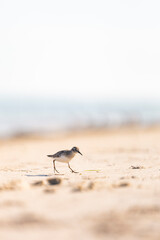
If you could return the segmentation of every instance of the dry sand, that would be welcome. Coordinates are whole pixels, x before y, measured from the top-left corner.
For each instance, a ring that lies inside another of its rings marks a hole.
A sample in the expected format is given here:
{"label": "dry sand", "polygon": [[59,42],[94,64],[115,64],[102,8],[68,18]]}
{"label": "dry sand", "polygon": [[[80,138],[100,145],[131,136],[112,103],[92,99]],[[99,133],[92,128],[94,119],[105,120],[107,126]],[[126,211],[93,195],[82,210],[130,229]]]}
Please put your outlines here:
{"label": "dry sand", "polygon": [[[91,240],[98,239],[153,239],[160,240],[160,128],[153,127],[149,129],[141,128],[124,128],[120,129],[78,132],[67,134],[62,134],[53,136],[16,138],[0,141],[0,240],[29,240],[62,239],[67,240],[74,239],[78,240],[83,239]],[[60,163],[56,164],[57,169],[64,175],[53,175],[52,161],[45,155],[54,153],[59,150],[70,148],[75,145],[79,147],[84,156],[77,155],[71,163],[73,169],[79,171],[79,174],[74,174],[69,171],[66,164]]]}

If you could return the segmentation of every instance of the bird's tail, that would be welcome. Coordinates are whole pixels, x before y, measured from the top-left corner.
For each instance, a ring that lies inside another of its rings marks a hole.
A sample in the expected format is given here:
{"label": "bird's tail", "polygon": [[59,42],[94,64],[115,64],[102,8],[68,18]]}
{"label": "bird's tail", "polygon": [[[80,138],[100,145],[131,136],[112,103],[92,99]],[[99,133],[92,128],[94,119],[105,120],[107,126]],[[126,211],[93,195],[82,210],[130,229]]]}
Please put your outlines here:
{"label": "bird's tail", "polygon": [[53,155],[46,155],[49,157],[53,157]]}

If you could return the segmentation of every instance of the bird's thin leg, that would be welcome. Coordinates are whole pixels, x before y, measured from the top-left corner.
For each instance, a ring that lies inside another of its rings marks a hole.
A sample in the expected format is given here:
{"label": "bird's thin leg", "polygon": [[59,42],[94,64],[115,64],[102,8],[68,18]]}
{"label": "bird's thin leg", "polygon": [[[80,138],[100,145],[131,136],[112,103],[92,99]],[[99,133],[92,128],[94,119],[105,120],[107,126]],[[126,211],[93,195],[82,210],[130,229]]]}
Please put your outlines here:
{"label": "bird's thin leg", "polygon": [[75,171],[70,167],[70,166],[69,162],[68,164],[68,168],[69,167],[72,173],[79,173]]}
{"label": "bird's thin leg", "polygon": [[53,161],[54,173],[56,172],[59,173],[57,169],[56,170],[55,161],[54,159]]}

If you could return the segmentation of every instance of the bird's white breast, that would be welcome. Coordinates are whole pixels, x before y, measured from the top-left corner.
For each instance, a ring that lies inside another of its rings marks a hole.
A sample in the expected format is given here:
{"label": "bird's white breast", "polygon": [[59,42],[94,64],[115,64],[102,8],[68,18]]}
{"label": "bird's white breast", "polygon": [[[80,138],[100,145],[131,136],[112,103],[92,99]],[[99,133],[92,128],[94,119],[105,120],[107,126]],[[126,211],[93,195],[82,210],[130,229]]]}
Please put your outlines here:
{"label": "bird's white breast", "polygon": [[69,156],[66,157],[65,155],[61,155],[63,156],[56,158],[56,161],[67,163],[73,158],[73,156],[67,157]]}

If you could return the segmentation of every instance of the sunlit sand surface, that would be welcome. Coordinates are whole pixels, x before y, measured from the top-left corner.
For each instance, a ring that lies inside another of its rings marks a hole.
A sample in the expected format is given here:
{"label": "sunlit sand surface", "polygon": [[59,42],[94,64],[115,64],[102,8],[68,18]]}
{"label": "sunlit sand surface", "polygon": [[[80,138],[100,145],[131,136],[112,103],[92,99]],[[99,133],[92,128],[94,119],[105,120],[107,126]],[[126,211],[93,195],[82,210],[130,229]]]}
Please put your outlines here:
{"label": "sunlit sand surface", "polygon": [[[0,239],[5,240],[21,240],[68,239],[84,240],[105,239],[151,239],[160,240],[160,128],[154,127],[146,129],[138,128],[127,128],[78,132],[42,137],[35,136],[0,140]],[[71,162],[71,165],[74,170],[80,172],[77,174],[71,173],[65,163],[57,163],[56,166],[60,173],[54,176],[52,161],[46,155],[51,154],[63,149],[69,149],[74,145],[79,147],[84,156],[77,155]]]}

